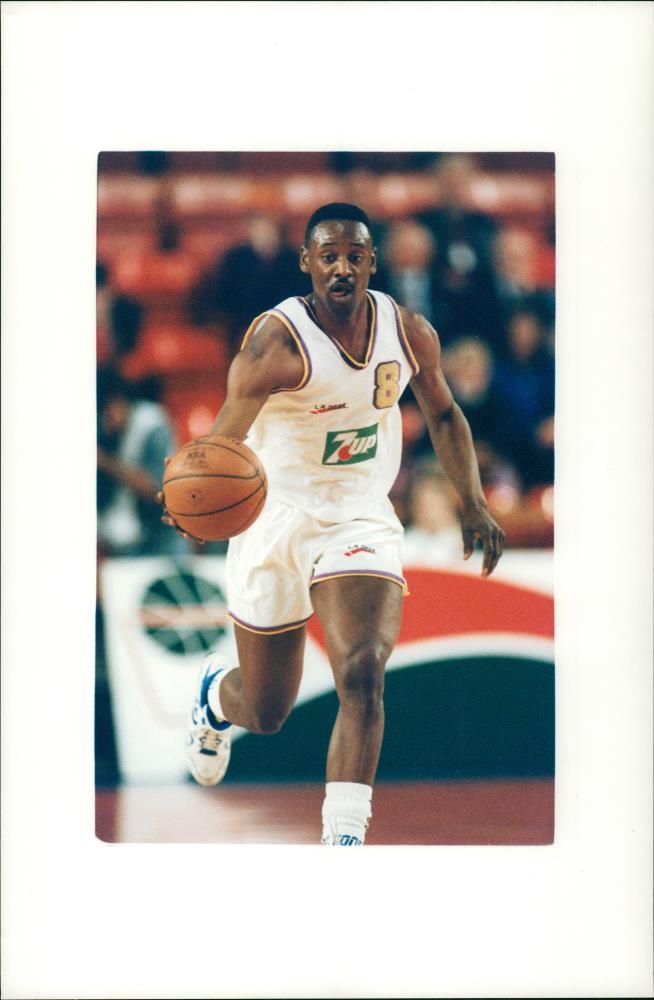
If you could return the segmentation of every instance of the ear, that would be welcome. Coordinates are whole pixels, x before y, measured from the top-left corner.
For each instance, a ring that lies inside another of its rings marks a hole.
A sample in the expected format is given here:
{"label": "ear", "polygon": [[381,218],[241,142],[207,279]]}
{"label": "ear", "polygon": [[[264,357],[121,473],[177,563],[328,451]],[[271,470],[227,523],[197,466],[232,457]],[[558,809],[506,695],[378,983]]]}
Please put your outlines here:
{"label": "ear", "polygon": [[371,252],[371,262],[370,273],[372,274],[376,273],[377,269],[377,253],[376,248],[373,248]]}
{"label": "ear", "polygon": [[309,273],[308,258],[308,251],[306,247],[302,246],[300,253],[300,257],[299,262],[300,270],[305,273]]}

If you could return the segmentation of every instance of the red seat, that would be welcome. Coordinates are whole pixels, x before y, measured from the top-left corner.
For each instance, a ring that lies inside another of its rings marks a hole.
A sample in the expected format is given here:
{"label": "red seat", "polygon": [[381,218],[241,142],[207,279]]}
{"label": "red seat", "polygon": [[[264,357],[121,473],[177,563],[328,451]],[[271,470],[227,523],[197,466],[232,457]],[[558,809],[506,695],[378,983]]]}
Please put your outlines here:
{"label": "red seat", "polygon": [[192,255],[184,251],[165,253],[147,250],[143,252],[125,254],[116,258],[112,270],[112,283],[117,291],[136,296],[146,296],[154,294],[183,295],[188,293],[197,279],[199,270],[197,262]]}
{"label": "red seat", "polygon": [[121,217],[146,219],[154,215],[157,197],[160,189],[160,183],[157,179],[133,174],[120,174],[112,176],[100,175],[98,180],[97,199],[98,218],[102,220]]}
{"label": "red seat", "polygon": [[208,223],[203,220],[187,223],[182,237],[184,250],[195,260],[199,269],[204,272],[211,270],[225,254],[225,252],[244,238],[242,223],[232,223],[217,225],[213,222]]}
{"label": "red seat", "polygon": [[108,266],[111,274],[121,259],[125,257],[136,257],[152,250],[154,243],[154,231],[152,227],[141,225],[116,225],[112,224],[99,227],[97,239],[97,257]]}
{"label": "red seat", "polygon": [[177,440],[180,445],[199,436],[209,433],[215,418],[224,400],[224,377],[208,379],[205,374],[197,373],[184,379],[170,380],[165,388],[164,401],[173,422]]}
{"label": "red seat", "polygon": [[123,372],[126,378],[138,379],[151,374],[163,375],[190,372],[208,373],[218,380],[226,366],[226,346],[220,338],[194,327],[175,324],[170,325],[148,322],[142,331],[137,347],[123,362]]}

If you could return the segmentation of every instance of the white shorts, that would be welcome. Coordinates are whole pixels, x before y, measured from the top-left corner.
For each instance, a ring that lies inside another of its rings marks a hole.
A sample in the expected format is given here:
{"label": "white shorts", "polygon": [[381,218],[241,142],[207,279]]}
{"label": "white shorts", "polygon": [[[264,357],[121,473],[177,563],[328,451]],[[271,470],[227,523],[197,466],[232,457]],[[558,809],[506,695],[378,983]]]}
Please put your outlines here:
{"label": "white shorts", "polygon": [[258,519],[248,530],[230,541],[226,565],[229,617],[243,628],[262,634],[274,634],[301,627],[314,614],[309,591],[316,582],[341,576],[373,576],[391,580],[407,591],[401,561],[403,529],[391,506],[368,517],[341,523],[320,521],[299,509],[279,501],[269,501]]}

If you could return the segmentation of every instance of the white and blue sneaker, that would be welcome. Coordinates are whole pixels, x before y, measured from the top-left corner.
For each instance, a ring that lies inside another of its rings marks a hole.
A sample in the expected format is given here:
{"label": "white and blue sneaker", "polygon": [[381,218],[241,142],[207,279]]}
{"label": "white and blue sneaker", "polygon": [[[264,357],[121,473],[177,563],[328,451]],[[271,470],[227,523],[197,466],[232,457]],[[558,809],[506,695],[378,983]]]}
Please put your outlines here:
{"label": "white and blue sneaker", "polygon": [[185,751],[189,768],[194,779],[201,785],[210,786],[218,784],[223,778],[226,772],[231,752],[231,723],[218,720],[209,706],[208,695],[210,685],[218,675],[229,669],[225,666],[218,666],[216,654],[210,654],[205,660],[200,674],[198,693],[191,710],[190,724]]}

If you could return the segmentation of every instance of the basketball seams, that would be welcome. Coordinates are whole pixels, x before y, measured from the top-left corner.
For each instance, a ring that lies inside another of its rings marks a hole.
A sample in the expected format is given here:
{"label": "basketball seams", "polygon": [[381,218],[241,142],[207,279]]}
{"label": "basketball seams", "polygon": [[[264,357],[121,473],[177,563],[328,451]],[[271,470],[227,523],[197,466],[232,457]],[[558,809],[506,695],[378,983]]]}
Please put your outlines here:
{"label": "basketball seams", "polygon": [[[175,511],[167,507],[168,512],[172,517],[199,518],[215,515],[239,506],[252,498],[261,490],[266,488],[266,481],[261,479],[257,488],[247,495],[241,498],[237,501],[224,507],[208,511],[190,513],[186,513],[181,511]],[[221,478],[219,475],[217,478]]]}
{"label": "basketball seams", "polygon": [[[229,538],[233,537],[245,531],[257,518],[266,500],[265,479],[261,484],[259,488],[264,488],[263,494],[254,511],[246,517],[246,520],[230,533]],[[187,529],[182,528],[188,536],[197,541],[223,541],[228,538],[203,539],[193,535]],[[187,517],[197,517],[203,515],[181,515]],[[251,497],[257,493],[256,489],[250,496]]]}
{"label": "basketball seams", "polygon": [[256,468],[252,475],[243,475],[220,473],[203,473],[190,471],[182,475],[176,475],[164,480],[164,487],[174,482],[178,482],[183,480],[203,478],[204,479],[214,478],[227,479],[232,479],[244,481],[249,481],[254,479],[261,478],[261,470]]}
{"label": "basketball seams", "polygon": [[258,517],[262,507],[265,504],[266,496],[265,490],[264,493],[252,514],[248,516],[245,521],[234,533],[236,535],[247,529],[254,521]]}

